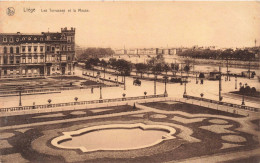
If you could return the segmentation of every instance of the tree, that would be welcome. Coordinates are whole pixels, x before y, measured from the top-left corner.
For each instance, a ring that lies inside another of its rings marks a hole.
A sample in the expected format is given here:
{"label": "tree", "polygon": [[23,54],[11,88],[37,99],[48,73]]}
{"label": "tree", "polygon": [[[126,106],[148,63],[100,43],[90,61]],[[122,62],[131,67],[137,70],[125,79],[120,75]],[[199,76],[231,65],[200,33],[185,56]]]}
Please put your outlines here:
{"label": "tree", "polygon": [[152,66],[152,71],[154,75],[157,75],[163,71],[163,65],[161,63],[157,63],[153,68]]}
{"label": "tree", "polygon": [[184,70],[187,74],[190,70],[190,69],[189,65],[186,65],[184,68]]}
{"label": "tree", "polygon": [[163,69],[167,76],[168,71],[170,71],[170,67],[166,62],[163,67]]}
{"label": "tree", "polygon": [[82,52],[81,53],[78,57],[77,55],[79,61],[84,61],[90,58],[100,58],[113,55],[115,52],[110,48],[88,48],[86,49]]}
{"label": "tree", "polygon": [[253,87],[251,89],[251,94],[254,94],[252,95],[256,94],[256,89],[257,88]]}
{"label": "tree", "polygon": [[132,64],[129,62],[125,60],[121,59],[120,59],[116,61],[116,67],[117,71],[119,71],[121,75],[128,76],[130,75],[132,68]]}
{"label": "tree", "polygon": [[136,66],[135,67],[138,74],[139,72],[141,75],[141,79],[143,77],[143,73],[147,71],[148,70],[148,66],[146,64],[142,63],[138,63],[134,65]]}
{"label": "tree", "polygon": [[85,63],[85,68],[90,69],[94,67],[92,66],[97,66],[100,61],[98,58],[92,58],[88,59]]}
{"label": "tree", "polygon": [[104,70],[104,77],[105,79],[105,74],[106,68],[108,64],[103,58],[100,62],[100,63]]}

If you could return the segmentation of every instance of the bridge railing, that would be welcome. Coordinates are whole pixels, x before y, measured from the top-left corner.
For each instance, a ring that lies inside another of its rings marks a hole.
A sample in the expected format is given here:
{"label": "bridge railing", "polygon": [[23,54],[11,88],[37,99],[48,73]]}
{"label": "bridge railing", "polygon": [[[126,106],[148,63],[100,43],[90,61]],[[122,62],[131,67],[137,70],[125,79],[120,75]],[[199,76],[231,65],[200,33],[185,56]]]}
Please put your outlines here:
{"label": "bridge railing", "polygon": [[48,108],[63,107],[68,106],[83,105],[92,104],[101,103],[118,102],[122,101],[135,100],[151,98],[156,98],[165,97],[164,93],[159,95],[152,95],[146,96],[128,97],[118,98],[110,99],[106,99],[94,100],[88,101],[70,102],[65,103],[47,104],[42,105],[24,106],[14,107],[4,108],[0,108],[0,113],[3,112],[21,111],[27,110],[38,109],[44,109]]}

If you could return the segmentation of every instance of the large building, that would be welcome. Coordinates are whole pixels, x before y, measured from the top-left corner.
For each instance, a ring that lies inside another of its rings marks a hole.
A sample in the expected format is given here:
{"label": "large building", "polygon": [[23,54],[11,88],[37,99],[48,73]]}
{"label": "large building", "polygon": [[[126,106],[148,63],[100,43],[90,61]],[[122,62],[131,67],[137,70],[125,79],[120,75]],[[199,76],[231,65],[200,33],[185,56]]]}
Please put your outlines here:
{"label": "large building", "polygon": [[70,75],[74,73],[75,61],[75,28],[68,29],[66,28],[61,28],[61,32],[44,32],[37,34],[31,34],[16,32],[18,33],[0,33],[0,78],[25,77],[43,76],[58,75]]}

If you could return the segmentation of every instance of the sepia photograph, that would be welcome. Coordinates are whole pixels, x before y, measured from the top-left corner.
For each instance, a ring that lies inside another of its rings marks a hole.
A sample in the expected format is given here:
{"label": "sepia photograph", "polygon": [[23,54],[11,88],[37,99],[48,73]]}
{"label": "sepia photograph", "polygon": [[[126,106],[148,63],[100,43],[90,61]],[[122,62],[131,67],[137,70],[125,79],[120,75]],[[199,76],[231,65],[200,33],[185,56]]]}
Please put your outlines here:
{"label": "sepia photograph", "polygon": [[260,27],[260,1],[116,1],[0,1],[0,163],[81,163],[85,162],[100,163],[260,163]]}

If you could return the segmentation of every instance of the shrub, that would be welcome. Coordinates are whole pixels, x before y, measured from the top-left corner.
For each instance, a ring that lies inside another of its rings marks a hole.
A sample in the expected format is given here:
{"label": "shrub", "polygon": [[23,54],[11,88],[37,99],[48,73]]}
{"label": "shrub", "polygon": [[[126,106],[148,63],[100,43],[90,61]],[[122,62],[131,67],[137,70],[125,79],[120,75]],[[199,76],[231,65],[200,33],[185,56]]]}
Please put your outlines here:
{"label": "shrub", "polygon": [[239,92],[244,93],[245,93],[245,88],[244,87],[240,87],[240,88]]}
{"label": "shrub", "polygon": [[257,88],[253,87],[251,89],[251,94],[256,94],[256,89]]}
{"label": "shrub", "polygon": [[250,86],[246,86],[245,89],[245,94],[250,94],[251,93],[251,89]]}

